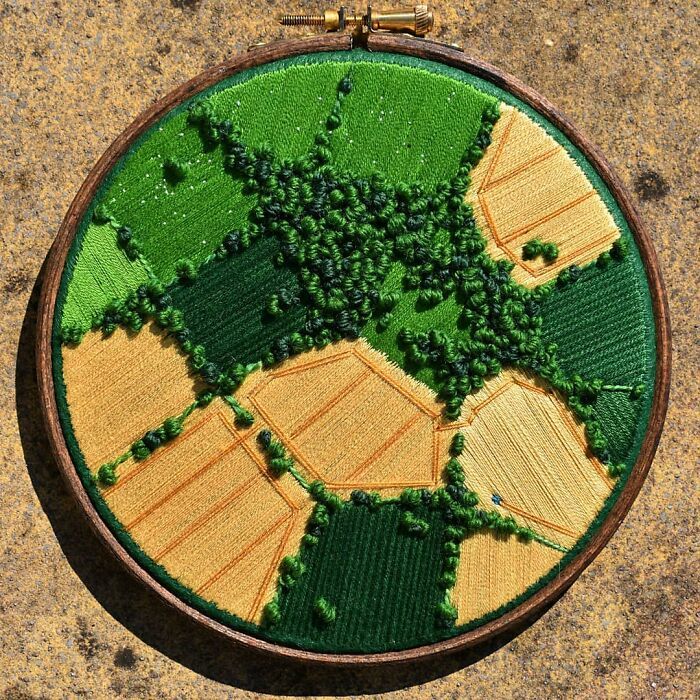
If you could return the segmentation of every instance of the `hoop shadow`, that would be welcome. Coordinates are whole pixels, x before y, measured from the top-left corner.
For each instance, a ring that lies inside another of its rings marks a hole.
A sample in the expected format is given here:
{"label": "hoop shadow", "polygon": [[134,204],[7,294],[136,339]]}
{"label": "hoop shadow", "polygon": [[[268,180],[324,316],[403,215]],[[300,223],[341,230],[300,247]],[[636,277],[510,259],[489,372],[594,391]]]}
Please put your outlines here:
{"label": "hoop shadow", "polygon": [[[42,420],[36,375],[35,350],[36,325],[39,295],[45,267],[45,262],[31,293],[21,330],[16,361],[16,405],[22,448],[31,481],[66,559],[85,586],[110,615],[148,645],[195,672],[218,682],[254,692],[278,695],[353,695],[391,691],[424,683],[447,675],[479,661],[502,647],[536,621],[551,605],[512,631],[479,646],[422,662],[367,668],[333,668],[276,659],[259,652],[243,648],[198,625],[170,607],[155,594],[134,579],[105,548],[92,531],[86,518],[68,491],[54,459]],[[132,651],[124,648],[113,659],[123,668],[123,660]]]}

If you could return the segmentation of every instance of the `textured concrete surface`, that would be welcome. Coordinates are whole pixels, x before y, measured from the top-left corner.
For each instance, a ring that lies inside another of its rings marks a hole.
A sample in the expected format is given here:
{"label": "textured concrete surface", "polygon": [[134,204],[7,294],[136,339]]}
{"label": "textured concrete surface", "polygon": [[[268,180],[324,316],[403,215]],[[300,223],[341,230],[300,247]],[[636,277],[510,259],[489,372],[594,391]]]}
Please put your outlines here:
{"label": "textured concrete surface", "polygon": [[[561,107],[602,148],[632,192],[655,240],[667,282],[674,327],[675,373],[667,425],[653,469],[636,505],[605,551],[562,599],[523,633],[477,651],[440,662],[391,670],[329,672],[288,665],[234,650],[186,622],[135,583],[101,549],[68,496],[50,456],[37,409],[32,352],[38,274],[71,198],[104,148],[144,108],[185,79],[260,40],[273,40],[284,35],[270,20],[283,6],[278,2],[235,3],[222,0],[56,0],[6,0],[0,3],[0,284],[2,369],[0,373],[0,567],[0,696],[8,699],[90,697],[214,698],[282,695],[387,693],[410,698],[502,697],[521,698],[688,698],[699,695],[697,419],[698,305],[697,266],[698,200],[697,125],[699,121],[698,4],[692,0],[642,0],[638,3],[602,1],[440,3],[438,39],[456,43],[524,79]],[[298,1],[294,7],[313,8],[314,3]]]}

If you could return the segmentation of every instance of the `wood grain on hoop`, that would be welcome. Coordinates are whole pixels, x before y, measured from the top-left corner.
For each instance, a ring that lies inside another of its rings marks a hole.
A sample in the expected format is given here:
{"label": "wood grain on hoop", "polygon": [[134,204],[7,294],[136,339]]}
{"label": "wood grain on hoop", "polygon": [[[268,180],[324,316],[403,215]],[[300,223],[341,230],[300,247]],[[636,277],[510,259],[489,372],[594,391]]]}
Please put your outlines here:
{"label": "wood grain on hoop", "polygon": [[475,629],[433,644],[400,651],[369,654],[336,654],[311,652],[277,645],[227,627],[189,606],[145,571],[118,541],[98,514],[82,484],[69,454],[59,420],[53,383],[51,340],[55,304],[66,259],[77,228],[105,177],[137,138],[178,104],[232,75],[253,67],[301,54],[351,49],[352,37],[345,35],[326,35],[300,40],[289,40],[258,48],[207,71],[179,87],[143,113],[118,137],[93,168],[72,202],[49,254],[40,302],[37,335],[37,370],[42,409],[53,452],[72,493],[86,514],[93,529],[108,548],[136,578],[158,593],[165,602],[204,626],[237,643],[281,657],[332,665],[398,663],[425,659],[484,642],[519,625],[540,611],[570,586],[606,544],[629,510],[644,481],[658,444],[668,403],[671,365],[670,323],[665,291],[656,255],[648,234],[621,183],[597,148],[579,133],[569,121],[541,96],[516,79],[488,64],[442,44],[400,36],[375,34],[368,37],[366,46],[369,50],[405,54],[446,64],[483,78],[506,90],[538,111],[566,135],[586,156],[610,189],[630,227],[645,266],[655,319],[657,361],[654,393],[648,428],[636,462],[625,485],[604,522],[593,535],[584,550],[573,559],[559,575],[522,603],[502,616]]}

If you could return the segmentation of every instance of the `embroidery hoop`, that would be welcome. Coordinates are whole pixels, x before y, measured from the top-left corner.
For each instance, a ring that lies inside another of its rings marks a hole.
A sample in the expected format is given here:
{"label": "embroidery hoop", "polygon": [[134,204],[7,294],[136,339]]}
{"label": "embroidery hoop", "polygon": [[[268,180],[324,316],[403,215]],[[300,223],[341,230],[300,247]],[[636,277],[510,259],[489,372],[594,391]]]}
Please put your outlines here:
{"label": "embroidery hoop", "polygon": [[247,69],[302,54],[353,49],[353,36],[330,34],[304,39],[282,41],[255,49],[206,71],[177,88],[144,112],[114,141],[88,175],[71,204],[49,254],[39,307],[37,335],[37,371],[42,410],[53,453],[71,492],[100,540],[127,570],[168,604],[199,624],[240,645],[269,653],[276,657],[333,665],[354,665],[363,666],[424,660],[480,644],[517,627],[555,601],[578,577],[608,542],[631,507],[647,475],[659,441],[668,404],[671,366],[671,333],[667,300],[657,258],[649,236],[624,187],[600,152],[547,100],[515,78],[486,63],[438,42],[388,34],[369,34],[366,38],[367,50],[408,55],[448,65],[486,79],[517,97],[549,120],[583,152],[611,191],[628,223],[645,267],[655,321],[657,362],[654,393],[648,427],[637,459],[625,485],[606,518],[583,549],[558,576],[509,612],[481,626],[448,639],[423,646],[398,651],[364,654],[321,653],[281,646],[225,626],[190,606],[152,577],[118,541],[96,510],[81,482],[69,453],[59,420],[52,371],[51,338],[55,305],[66,258],[80,222],[104,179],[114,165],[147,129],[183,101],[228,77]]}

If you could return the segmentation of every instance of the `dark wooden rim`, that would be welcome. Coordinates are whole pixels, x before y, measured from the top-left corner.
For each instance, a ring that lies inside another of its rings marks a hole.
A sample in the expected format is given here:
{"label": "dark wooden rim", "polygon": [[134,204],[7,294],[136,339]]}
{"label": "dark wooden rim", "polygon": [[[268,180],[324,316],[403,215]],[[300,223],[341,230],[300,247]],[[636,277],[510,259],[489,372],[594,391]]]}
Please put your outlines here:
{"label": "dark wooden rim", "polygon": [[604,522],[594,534],[585,549],[555,578],[518,606],[502,616],[475,629],[433,644],[395,652],[368,654],[331,654],[311,652],[277,645],[225,626],[186,604],[144,570],[118,541],[97,512],[82,484],[68,451],[58,417],[52,370],[51,339],[55,304],[66,259],[78,226],[104,178],[137,138],[150,126],[183,101],[240,71],[291,56],[352,48],[352,38],[345,35],[326,35],[300,40],[289,40],[261,47],[206,71],[173,91],[144,112],[116,139],[90,172],[71,204],[49,254],[40,302],[37,335],[37,369],[42,411],[53,452],[64,478],[99,538],[136,578],[155,591],[168,604],[204,626],[239,644],[285,658],[331,665],[368,665],[426,660],[448,652],[476,645],[513,629],[540,611],[569,587],[607,543],[629,510],[643,483],[657,448],[668,403],[671,362],[670,324],[665,290],[656,255],[649,236],[625,189],[599,150],[577,131],[571,123],[545,99],[515,78],[484,62],[467,56],[460,51],[438,43],[401,36],[376,34],[368,37],[367,49],[410,55],[450,65],[483,78],[506,90],[531,106],[555,125],[584,153],[610,189],[630,226],[644,262],[655,316],[657,361],[655,390],[648,428],[637,460],[625,486]]}

